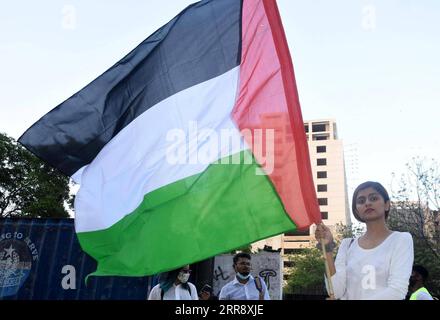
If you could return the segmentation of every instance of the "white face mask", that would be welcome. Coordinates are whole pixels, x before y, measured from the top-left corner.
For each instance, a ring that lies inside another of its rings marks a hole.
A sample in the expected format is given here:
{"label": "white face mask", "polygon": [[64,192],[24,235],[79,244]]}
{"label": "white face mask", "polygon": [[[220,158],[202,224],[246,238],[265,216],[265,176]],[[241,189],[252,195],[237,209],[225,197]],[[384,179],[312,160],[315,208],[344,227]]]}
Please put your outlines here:
{"label": "white face mask", "polygon": [[190,276],[190,273],[184,273],[180,272],[177,278],[181,283],[186,283],[188,280]]}
{"label": "white face mask", "polygon": [[244,275],[238,272],[236,274],[238,278],[242,280],[246,280],[249,279],[250,275],[250,273],[248,273]]}

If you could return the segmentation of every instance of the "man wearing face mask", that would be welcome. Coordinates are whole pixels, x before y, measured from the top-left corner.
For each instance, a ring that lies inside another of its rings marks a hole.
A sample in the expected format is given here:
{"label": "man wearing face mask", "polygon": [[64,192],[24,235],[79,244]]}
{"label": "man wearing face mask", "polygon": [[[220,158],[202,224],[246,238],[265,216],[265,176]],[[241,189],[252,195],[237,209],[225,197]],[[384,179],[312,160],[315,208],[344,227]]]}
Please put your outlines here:
{"label": "man wearing face mask", "polygon": [[148,300],[198,300],[198,296],[196,287],[192,283],[188,282],[190,275],[191,271],[189,268],[189,264],[178,269],[167,272],[160,274],[159,279],[159,284],[152,288]]}
{"label": "man wearing face mask", "polygon": [[265,281],[259,277],[255,278],[250,274],[251,268],[251,256],[246,253],[238,253],[233,258],[233,267],[236,273],[236,275],[232,281],[228,283],[222,288],[219,296],[219,300],[270,300]]}

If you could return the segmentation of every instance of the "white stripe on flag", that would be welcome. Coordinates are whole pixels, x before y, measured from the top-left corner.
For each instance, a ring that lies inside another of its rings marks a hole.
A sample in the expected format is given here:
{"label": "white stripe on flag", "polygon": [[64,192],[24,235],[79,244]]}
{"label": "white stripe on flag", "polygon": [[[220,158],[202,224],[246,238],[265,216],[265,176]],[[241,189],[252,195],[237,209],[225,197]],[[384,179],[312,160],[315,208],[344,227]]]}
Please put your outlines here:
{"label": "white stripe on flag", "polygon": [[[234,139],[241,139],[237,128],[230,118],[230,114],[235,104],[238,85],[239,66],[227,73],[182,91],[157,104],[138,117],[126,127],[105,146],[91,164],[79,170],[74,176],[82,182],[75,200],[76,232],[96,231],[108,228],[136,209],[147,193],[174,182],[204,171],[208,167],[208,163],[246,149],[243,142],[239,145],[232,144],[232,148],[219,147],[203,162],[175,164],[168,161],[166,152],[175,142],[167,141],[167,134],[174,129],[181,129],[187,133],[187,144],[190,148],[189,155],[189,162],[194,159],[196,151],[194,137],[190,137],[191,122],[195,122],[199,133],[205,129],[214,130],[220,137],[222,129],[230,129],[233,133]],[[203,142],[203,148],[216,147],[209,144],[216,144],[212,138]]]}

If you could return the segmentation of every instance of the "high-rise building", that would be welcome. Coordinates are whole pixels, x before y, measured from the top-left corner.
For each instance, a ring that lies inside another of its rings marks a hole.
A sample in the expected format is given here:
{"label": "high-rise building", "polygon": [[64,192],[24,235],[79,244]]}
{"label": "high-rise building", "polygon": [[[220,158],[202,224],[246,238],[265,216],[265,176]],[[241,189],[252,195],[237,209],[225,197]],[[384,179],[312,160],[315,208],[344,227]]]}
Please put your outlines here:
{"label": "high-rise building", "polygon": [[[346,225],[351,223],[346,181],[344,159],[343,145],[342,140],[338,139],[336,122],[330,118],[323,120],[318,120],[306,121],[304,125],[307,137],[311,164],[314,182],[323,222],[333,230],[338,223]],[[275,250],[281,249],[282,254],[289,254],[301,250],[301,248],[308,247],[315,243],[313,234],[314,226],[310,230],[289,232],[282,235],[260,241],[253,244],[253,248],[261,248],[268,246]]]}

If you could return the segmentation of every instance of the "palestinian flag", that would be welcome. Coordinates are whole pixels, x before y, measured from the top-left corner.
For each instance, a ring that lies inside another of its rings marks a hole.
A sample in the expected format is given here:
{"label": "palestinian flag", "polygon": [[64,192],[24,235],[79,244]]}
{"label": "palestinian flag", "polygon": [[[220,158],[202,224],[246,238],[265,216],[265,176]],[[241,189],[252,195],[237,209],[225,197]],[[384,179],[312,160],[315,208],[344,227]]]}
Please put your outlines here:
{"label": "palestinian flag", "polygon": [[140,276],[154,274],[199,261],[290,230],[304,229],[321,220],[313,182],[307,145],[291,60],[275,0],[204,0],[190,6],[144,41],[125,57],[87,86],[48,113],[23,134],[19,141],[39,157],[72,178],[81,185],[75,200],[75,226],[82,248],[99,262],[95,275],[121,275]]}

